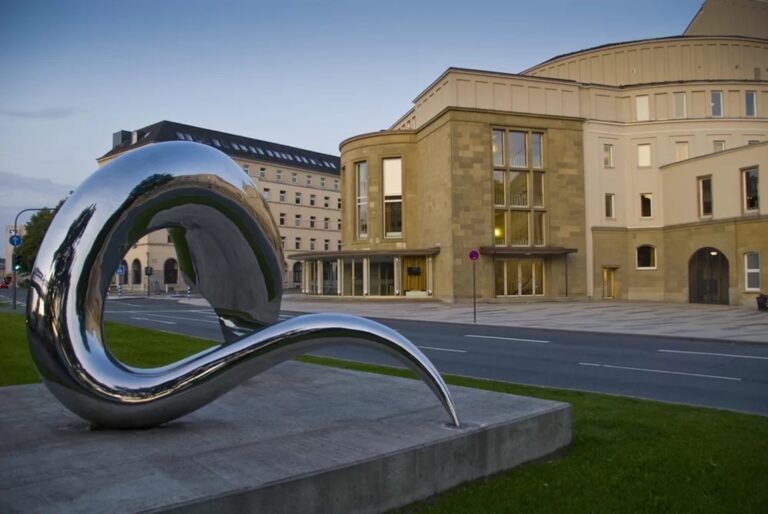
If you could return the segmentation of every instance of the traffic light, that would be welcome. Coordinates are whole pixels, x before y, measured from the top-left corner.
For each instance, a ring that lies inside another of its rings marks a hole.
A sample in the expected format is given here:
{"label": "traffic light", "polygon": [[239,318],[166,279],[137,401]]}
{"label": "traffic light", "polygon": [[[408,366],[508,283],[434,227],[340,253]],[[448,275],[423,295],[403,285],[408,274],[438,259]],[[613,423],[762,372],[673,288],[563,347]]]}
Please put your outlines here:
{"label": "traffic light", "polygon": [[17,272],[22,270],[22,258],[20,254],[16,253],[13,256],[13,267],[14,271],[18,271]]}

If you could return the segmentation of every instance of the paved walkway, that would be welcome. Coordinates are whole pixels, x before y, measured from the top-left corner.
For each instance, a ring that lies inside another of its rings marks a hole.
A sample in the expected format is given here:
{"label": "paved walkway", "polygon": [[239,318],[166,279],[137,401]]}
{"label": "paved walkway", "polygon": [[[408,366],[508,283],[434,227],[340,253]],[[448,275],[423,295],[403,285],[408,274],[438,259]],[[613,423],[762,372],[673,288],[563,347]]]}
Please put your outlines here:
{"label": "paved walkway", "polygon": [[[477,324],[517,327],[652,335],[768,343],[768,313],[757,311],[755,307],[651,302],[592,301],[548,302],[501,304],[477,304]],[[295,294],[285,294],[281,308],[286,311],[311,312],[339,312],[371,317],[462,323],[473,323],[473,308],[471,303],[447,304],[435,301],[342,300],[337,298],[306,297]],[[205,300],[192,298],[189,302],[201,305],[206,304]]]}

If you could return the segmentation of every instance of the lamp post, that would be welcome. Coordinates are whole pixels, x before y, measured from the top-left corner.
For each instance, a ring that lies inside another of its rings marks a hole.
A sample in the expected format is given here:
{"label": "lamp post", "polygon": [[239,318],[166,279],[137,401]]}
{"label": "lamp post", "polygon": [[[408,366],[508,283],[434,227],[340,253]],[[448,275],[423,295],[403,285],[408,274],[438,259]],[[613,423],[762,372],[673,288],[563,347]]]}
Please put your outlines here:
{"label": "lamp post", "polygon": [[[13,266],[12,275],[13,288],[12,295],[12,309],[16,311],[17,305],[17,266],[15,260],[15,255],[16,255],[18,246],[14,246],[12,254],[12,268]],[[42,208],[29,208],[19,211],[16,216],[14,222],[14,235],[18,235],[18,219],[21,214],[32,211],[51,210],[47,206]]]}

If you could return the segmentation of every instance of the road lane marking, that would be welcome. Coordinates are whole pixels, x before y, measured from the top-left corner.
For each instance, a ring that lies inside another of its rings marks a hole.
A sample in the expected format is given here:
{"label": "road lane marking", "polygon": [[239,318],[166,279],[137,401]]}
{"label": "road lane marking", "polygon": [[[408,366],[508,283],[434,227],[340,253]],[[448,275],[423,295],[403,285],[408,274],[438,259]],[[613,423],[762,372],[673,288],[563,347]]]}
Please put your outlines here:
{"label": "road lane marking", "polygon": [[749,359],[762,360],[768,360],[768,357],[764,356],[743,355],[735,354],[731,354],[711,352],[685,351],[680,350],[662,349],[658,349],[657,352],[670,353],[688,354],[697,355],[718,356],[722,357],[737,358]]}
{"label": "road lane marking", "polygon": [[432,350],[449,352],[460,353],[467,353],[467,351],[465,350],[452,349],[435,347],[427,346],[418,346],[418,348]]}
{"label": "road lane marking", "polygon": [[547,340],[528,339],[522,338],[504,337],[496,336],[476,335],[468,334],[464,337],[475,338],[493,339],[500,340],[505,340],[523,342],[530,342],[532,343],[547,344],[551,342]]}
{"label": "road lane marking", "polygon": [[159,320],[150,318],[140,317],[133,317],[132,315],[131,319],[137,320],[150,321],[158,323],[166,324],[171,325],[176,325],[176,322]]}
{"label": "road lane marking", "polygon": [[631,367],[606,364],[602,364],[583,362],[577,363],[582,366],[601,367],[613,369],[618,369],[634,371],[650,372],[654,373],[679,375],[688,376],[734,381],[742,381],[742,379],[737,377],[732,377],[692,373],[673,371],[652,369]]}

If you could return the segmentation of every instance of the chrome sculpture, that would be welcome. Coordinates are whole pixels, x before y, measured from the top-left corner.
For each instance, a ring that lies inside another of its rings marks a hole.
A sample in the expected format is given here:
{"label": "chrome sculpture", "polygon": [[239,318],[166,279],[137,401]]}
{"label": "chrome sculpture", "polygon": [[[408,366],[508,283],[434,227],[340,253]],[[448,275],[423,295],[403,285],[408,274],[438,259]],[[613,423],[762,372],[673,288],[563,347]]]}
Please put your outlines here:
{"label": "chrome sculpture", "polygon": [[[251,179],[226,154],[205,145],[183,141],[149,145],[127,153],[93,173],[68,199],[52,221],[35,262],[27,302],[28,339],[33,360],[48,389],[72,412],[104,428],[139,428],[155,426],[196,410],[254,375],[296,355],[332,344],[349,343],[380,349],[395,356],[418,374],[439,398],[455,426],[460,425],[449,391],[435,368],[416,346],[390,328],[363,318],[339,314],[305,315],[277,324],[282,292],[282,252],[278,231],[267,205]],[[146,369],[124,365],[110,353],[104,339],[102,321],[107,288],[124,254],[142,236],[160,229],[169,229],[178,255],[179,266],[187,282],[195,285],[216,311],[225,342],[165,367]]]}

